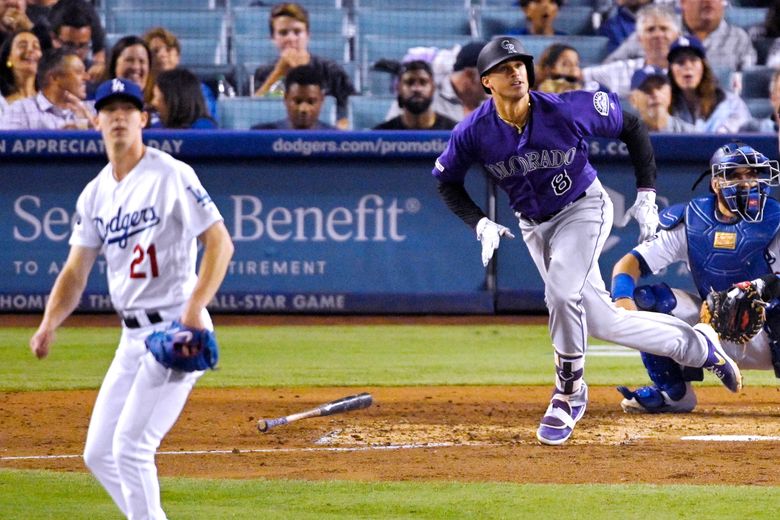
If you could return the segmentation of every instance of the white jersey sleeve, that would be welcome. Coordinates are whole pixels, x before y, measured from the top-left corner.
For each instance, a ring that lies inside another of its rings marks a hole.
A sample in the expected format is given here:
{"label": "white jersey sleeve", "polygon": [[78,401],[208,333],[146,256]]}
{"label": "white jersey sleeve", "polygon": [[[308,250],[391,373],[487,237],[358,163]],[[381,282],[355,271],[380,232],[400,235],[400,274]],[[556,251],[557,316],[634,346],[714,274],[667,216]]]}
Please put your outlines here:
{"label": "white jersey sleeve", "polygon": [[102,248],[103,244],[103,240],[100,235],[96,226],[96,222],[93,216],[94,208],[94,201],[99,177],[105,174],[105,170],[100,173],[98,177],[89,183],[84,189],[77,200],[75,221],[69,243],[72,246],[79,246],[98,249]]}
{"label": "white jersey sleeve", "polygon": [[651,239],[640,244],[634,248],[634,252],[640,254],[653,274],[657,274],[661,270],[676,262],[684,262],[689,269],[688,260],[687,242],[686,229],[684,225],[679,225],[669,230],[661,230]]}

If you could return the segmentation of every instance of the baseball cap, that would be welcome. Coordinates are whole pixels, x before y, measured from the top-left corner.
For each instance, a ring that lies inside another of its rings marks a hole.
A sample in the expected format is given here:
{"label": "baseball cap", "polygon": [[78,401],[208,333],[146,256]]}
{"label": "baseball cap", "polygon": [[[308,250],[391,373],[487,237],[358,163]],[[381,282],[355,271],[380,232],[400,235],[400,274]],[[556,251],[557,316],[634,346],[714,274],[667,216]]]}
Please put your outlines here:
{"label": "baseball cap", "polygon": [[668,53],[667,58],[670,63],[674,61],[675,57],[680,53],[686,51],[691,52],[702,59],[706,59],[706,54],[705,49],[700,40],[693,36],[687,35],[685,36],[681,36],[671,44],[670,49]]}
{"label": "baseball cap", "polygon": [[669,83],[669,79],[666,70],[659,67],[649,65],[635,71],[632,76],[630,86],[630,90],[642,89],[648,80],[653,79],[658,79],[662,83]]}
{"label": "baseball cap", "polygon": [[462,47],[456,57],[453,67],[453,71],[459,71],[469,67],[477,67],[477,62],[479,54],[482,49],[487,43],[486,41],[472,41]]}
{"label": "baseball cap", "polygon": [[141,111],[144,105],[144,99],[143,92],[140,86],[133,82],[122,78],[115,78],[101,83],[96,90],[95,99],[95,109],[98,111],[109,102],[115,99],[121,98],[132,103]]}

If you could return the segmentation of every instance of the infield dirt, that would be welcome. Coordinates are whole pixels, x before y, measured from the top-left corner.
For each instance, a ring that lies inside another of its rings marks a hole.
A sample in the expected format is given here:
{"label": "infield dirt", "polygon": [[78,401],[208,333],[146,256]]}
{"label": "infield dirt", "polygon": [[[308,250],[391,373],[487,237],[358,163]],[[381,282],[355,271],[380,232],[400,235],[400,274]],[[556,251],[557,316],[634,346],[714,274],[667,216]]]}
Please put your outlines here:
{"label": "infield dirt", "polygon": [[[780,484],[776,461],[780,458],[780,388],[751,386],[734,395],[720,387],[697,387],[699,405],[693,413],[678,415],[626,415],[619,407],[621,396],[611,387],[590,387],[590,401],[586,415],[567,444],[558,447],[540,446],[534,433],[550,396],[550,387],[492,386],[460,386],[452,387],[398,387],[205,389],[196,387],[179,420],[163,442],[160,454],[157,459],[160,475],[219,478],[483,481],[550,483],[748,484],[774,486]],[[86,471],[80,456],[96,390],[41,392],[0,392],[0,467]],[[218,316],[220,325],[407,323],[546,323],[546,317],[499,316],[495,317],[358,317]],[[260,434],[256,428],[257,418],[282,416],[364,390],[373,394],[374,404],[367,409],[345,414],[303,420]],[[66,326],[118,326],[115,315],[72,316]],[[772,437],[776,440],[710,442],[682,440],[684,436],[715,436],[720,435]],[[40,316],[0,316],[0,326],[36,326]],[[8,457],[52,457],[8,460]]]}
{"label": "infield dirt", "polygon": [[[530,483],[579,483],[736,484],[779,485],[780,477],[775,467],[780,453],[780,443],[776,441],[728,442],[683,441],[680,437],[694,435],[740,435],[773,436],[780,435],[780,392],[773,388],[748,388],[736,396],[716,387],[698,388],[700,406],[690,415],[627,416],[619,408],[620,397],[613,388],[593,387],[588,411],[568,443],[560,447],[540,446],[533,435],[549,396],[548,387],[386,387],[382,388],[195,389],[177,424],[159,447],[163,451],[219,451],[224,453],[158,455],[160,475],[225,478],[504,481]],[[86,471],[80,457],[8,460],[9,456],[79,455],[96,391],[0,393],[0,467]],[[353,413],[302,420],[260,435],[255,428],[257,418],[283,416],[360,390],[373,393],[374,406]]]}

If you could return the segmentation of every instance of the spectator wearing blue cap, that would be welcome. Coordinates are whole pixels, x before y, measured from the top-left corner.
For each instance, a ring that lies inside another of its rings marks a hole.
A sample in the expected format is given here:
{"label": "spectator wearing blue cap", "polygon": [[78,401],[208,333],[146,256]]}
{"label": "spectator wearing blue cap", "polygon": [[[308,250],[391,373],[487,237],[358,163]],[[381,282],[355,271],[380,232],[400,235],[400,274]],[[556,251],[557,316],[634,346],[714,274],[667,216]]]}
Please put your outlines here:
{"label": "spectator wearing blue cap", "polygon": [[672,103],[670,113],[696,126],[696,132],[709,133],[737,133],[742,125],[752,118],[749,109],[745,103],[738,95],[723,90],[718,84],[717,78],[707,60],[705,50],[701,42],[693,36],[682,36],[673,43],[668,54],[668,60],[670,65],[669,74],[672,92]]}
{"label": "spectator wearing blue cap", "polygon": [[648,128],[652,132],[679,133],[691,133],[695,131],[694,125],[669,114],[669,108],[671,104],[671,85],[666,70],[661,68],[648,65],[636,71],[633,75],[631,81],[631,92],[629,96],[629,101],[631,105],[638,113]]}

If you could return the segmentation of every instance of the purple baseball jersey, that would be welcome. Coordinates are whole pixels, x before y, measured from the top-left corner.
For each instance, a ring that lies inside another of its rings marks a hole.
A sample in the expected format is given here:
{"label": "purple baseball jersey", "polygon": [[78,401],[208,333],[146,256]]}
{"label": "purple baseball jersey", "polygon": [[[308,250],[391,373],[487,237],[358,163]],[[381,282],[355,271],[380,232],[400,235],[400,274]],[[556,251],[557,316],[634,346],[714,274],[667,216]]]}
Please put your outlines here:
{"label": "purple baseball jersey", "polygon": [[524,131],[520,134],[516,128],[500,119],[492,99],[487,100],[452,131],[447,147],[436,161],[433,175],[442,182],[462,182],[473,162],[481,163],[494,180],[508,195],[513,209],[532,219],[539,219],[556,212],[579,197],[593,181],[597,173],[588,160],[588,145],[585,138],[591,136],[615,138],[622,132],[623,119],[618,96],[614,93],[575,91],[559,94],[530,91],[531,114]]}

